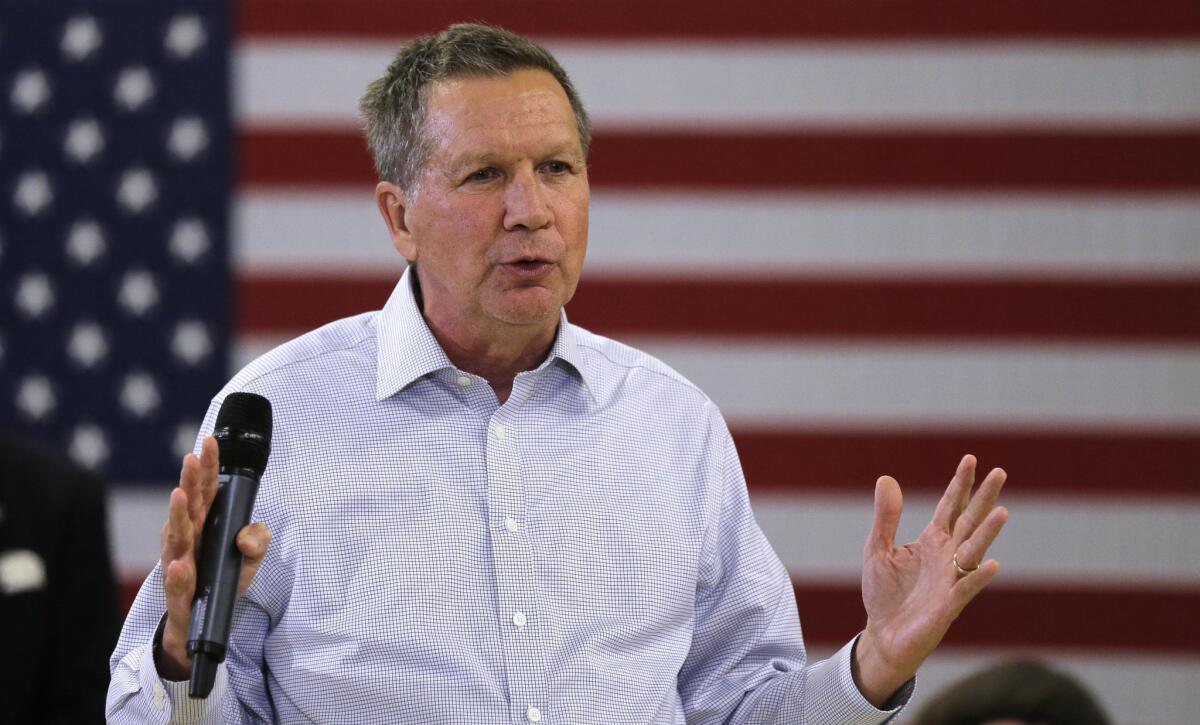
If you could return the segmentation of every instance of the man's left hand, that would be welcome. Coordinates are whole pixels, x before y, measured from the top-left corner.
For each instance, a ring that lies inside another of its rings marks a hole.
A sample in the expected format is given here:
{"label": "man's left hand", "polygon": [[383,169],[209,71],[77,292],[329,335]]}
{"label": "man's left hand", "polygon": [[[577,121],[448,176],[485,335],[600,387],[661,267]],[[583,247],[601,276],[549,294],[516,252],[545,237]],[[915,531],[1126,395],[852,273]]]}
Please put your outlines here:
{"label": "man's left hand", "polygon": [[894,541],[902,510],[902,495],[898,482],[886,475],[876,483],[874,524],[865,546],[861,592],[868,617],[866,628],[855,646],[854,679],[867,700],[877,707],[883,705],[917,670],[942,639],[951,623],[998,572],[999,564],[995,559],[984,560],[988,549],[1008,519],[1006,508],[995,505],[1007,474],[998,468],[991,471],[972,497],[976,460],[969,454],[962,459],[931,520],[916,541],[897,548]]}

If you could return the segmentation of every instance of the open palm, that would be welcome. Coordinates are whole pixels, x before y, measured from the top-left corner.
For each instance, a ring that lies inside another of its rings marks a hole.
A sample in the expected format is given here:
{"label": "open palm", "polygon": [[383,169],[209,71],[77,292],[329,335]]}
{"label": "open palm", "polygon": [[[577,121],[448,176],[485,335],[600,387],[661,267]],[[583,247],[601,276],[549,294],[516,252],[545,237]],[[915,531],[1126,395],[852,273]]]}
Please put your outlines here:
{"label": "open palm", "polygon": [[[880,477],[875,490],[875,522],[864,549],[862,596],[869,621],[856,651],[860,685],[870,700],[872,692],[883,693],[883,699],[911,677],[944,636],[954,619],[996,574],[1000,565],[994,560],[983,561],[987,551],[1007,520],[1007,510],[995,504],[1007,475],[1000,469],[993,469],[972,497],[976,463],[974,456],[965,455],[934,512],[933,518],[914,542],[897,547],[894,541],[902,510],[902,494],[898,483],[892,477]],[[971,572],[965,575],[954,566],[955,557],[960,567]]]}

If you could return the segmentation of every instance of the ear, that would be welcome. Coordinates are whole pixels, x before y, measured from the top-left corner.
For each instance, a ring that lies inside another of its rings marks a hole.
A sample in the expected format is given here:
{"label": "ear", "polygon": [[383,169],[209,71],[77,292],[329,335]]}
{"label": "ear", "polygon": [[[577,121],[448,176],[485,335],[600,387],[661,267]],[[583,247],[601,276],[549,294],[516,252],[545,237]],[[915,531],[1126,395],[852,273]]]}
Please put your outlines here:
{"label": "ear", "polygon": [[381,181],[376,185],[375,194],[377,206],[387,226],[395,248],[409,262],[417,262],[417,246],[409,229],[405,217],[408,207],[406,198],[402,189],[391,182]]}

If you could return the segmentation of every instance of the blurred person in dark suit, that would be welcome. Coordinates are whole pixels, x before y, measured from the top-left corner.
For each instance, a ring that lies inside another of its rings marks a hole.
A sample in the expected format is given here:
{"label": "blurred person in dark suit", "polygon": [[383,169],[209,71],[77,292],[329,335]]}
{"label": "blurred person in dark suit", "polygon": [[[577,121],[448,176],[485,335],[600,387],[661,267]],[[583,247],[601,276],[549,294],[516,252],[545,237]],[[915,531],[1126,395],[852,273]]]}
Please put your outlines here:
{"label": "blurred person in dark suit", "polygon": [[917,725],[1108,725],[1111,721],[1093,696],[1073,677],[1034,660],[1015,660],[993,666],[957,681],[939,693],[922,709],[916,721]]}
{"label": "blurred person in dark suit", "polygon": [[49,452],[0,435],[0,640],[7,650],[0,663],[0,721],[7,723],[102,723],[108,682],[107,657],[116,640],[119,625],[117,591],[110,559],[107,532],[105,490],[102,480]]}

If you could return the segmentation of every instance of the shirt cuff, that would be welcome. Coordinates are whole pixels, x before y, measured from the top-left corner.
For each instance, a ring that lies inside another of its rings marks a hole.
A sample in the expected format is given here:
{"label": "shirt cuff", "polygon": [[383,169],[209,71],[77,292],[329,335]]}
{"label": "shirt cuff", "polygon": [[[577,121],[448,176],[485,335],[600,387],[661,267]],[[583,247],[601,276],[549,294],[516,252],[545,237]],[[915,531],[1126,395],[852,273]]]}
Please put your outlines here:
{"label": "shirt cuff", "polygon": [[915,678],[906,683],[885,704],[886,709],[875,708],[863,695],[854,682],[852,667],[854,646],[858,640],[858,635],[831,657],[815,664],[810,667],[805,685],[810,693],[828,693],[823,697],[809,699],[809,707],[805,714],[810,722],[835,722],[847,725],[879,725],[890,721],[910,700],[915,687]]}
{"label": "shirt cuff", "polygon": [[195,699],[188,696],[189,681],[178,682],[162,680],[161,684],[170,703],[171,709],[170,723],[184,725],[197,725],[203,721],[210,710],[209,703],[214,703],[214,707],[224,699],[228,678],[226,664],[222,662],[217,669],[213,688],[208,697],[203,699]]}
{"label": "shirt cuff", "polygon": [[859,633],[836,654],[830,659],[838,661],[839,678],[845,686],[855,693],[861,703],[874,709],[881,714],[887,714],[889,720],[910,702],[915,689],[916,681],[915,677],[903,684],[884,704],[882,708],[875,708],[862,694],[853,678],[853,655],[854,649],[862,633]]}
{"label": "shirt cuff", "polygon": [[212,691],[206,699],[192,699],[188,694],[190,683],[187,679],[178,682],[162,678],[157,672],[154,660],[154,651],[161,647],[162,632],[166,617],[165,613],[151,642],[141,658],[139,677],[144,692],[152,693],[152,703],[156,710],[165,711],[169,718],[169,723],[184,725],[197,725],[203,722],[210,709],[209,703],[220,703],[224,697],[228,679],[227,668],[224,662],[218,665]]}

